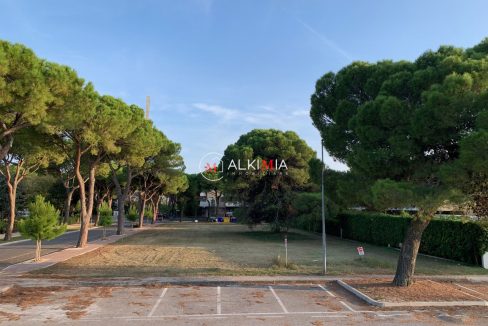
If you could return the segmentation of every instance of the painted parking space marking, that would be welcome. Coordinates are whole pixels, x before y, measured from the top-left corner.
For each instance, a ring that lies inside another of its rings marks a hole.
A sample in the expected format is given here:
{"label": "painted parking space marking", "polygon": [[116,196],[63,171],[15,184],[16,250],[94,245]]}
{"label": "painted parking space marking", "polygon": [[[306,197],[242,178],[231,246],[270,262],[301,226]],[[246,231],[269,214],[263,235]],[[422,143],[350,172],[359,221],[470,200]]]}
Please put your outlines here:
{"label": "painted parking space marking", "polygon": [[343,301],[339,301],[342,305],[350,311],[352,312],[356,312],[357,311],[353,309],[353,308]]}
{"label": "painted parking space marking", "polygon": [[329,290],[325,287],[319,284],[320,285],[316,285],[330,295],[332,297],[336,297],[335,294],[334,294]]}
{"label": "painted parking space marking", "polygon": [[[478,294],[482,296],[487,295],[478,291],[467,287],[457,283],[454,283],[455,285],[464,289],[467,290],[471,291]],[[484,300],[483,298],[482,300]]]}
{"label": "painted parking space marking", "polygon": [[268,286],[258,285],[250,285],[248,286],[226,286],[221,288],[221,298],[222,312],[229,313],[227,312],[236,313],[253,313],[282,312],[283,310],[272,293],[268,288]]}
{"label": "painted parking space marking", "polygon": [[222,312],[221,294],[221,288],[219,285],[217,288],[217,313],[219,316]]}
{"label": "painted parking space marking", "polygon": [[160,296],[153,307],[148,315],[148,317],[152,317],[152,316],[160,304],[163,299],[165,295],[168,290],[168,288],[164,288]]}
{"label": "painted parking space marking", "polygon": [[285,314],[287,314],[289,313],[287,309],[272,287],[273,286],[269,286],[269,289],[275,298]]}
{"label": "painted parking space marking", "polygon": [[[482,301],[486,301],[485,300],[479,297],[472,294],[468,293],[464,291],[458,290],[462,293],[466,295],[477,299]],[[427,280],[430,282],[435,284],[439,284],[441,283],[431,280]],[[463,288],[465,287],[460,286]]]}

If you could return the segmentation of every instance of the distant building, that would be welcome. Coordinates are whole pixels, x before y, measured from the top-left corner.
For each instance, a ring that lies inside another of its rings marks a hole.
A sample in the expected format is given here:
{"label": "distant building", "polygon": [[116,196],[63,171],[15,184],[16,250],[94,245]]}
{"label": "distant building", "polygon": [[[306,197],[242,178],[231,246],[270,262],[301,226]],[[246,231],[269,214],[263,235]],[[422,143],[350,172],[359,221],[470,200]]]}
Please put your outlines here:
{"label": "distant building", "polygon": [[[199,207],[202,209],[204,216],[216,217],[225,216],[232,216],[233,212],[235,208],[240,207],[240,203],[238,202],[226,201],[224,195],[214,191],[209,191],[207,192],[201,192],[200,195]],[[217,205],[217,200],[218,202],[218,208]]]}

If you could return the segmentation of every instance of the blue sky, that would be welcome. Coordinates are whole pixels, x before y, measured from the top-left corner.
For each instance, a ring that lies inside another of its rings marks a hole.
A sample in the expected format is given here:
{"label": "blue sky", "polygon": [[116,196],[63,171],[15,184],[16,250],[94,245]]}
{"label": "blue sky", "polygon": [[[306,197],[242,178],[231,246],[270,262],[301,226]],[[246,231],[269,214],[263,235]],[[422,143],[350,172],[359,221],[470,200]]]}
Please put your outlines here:
{"label": "blue sky", "polygon": [[[115,1],[68,0],[48,1],[0,0],[0,38],[27,45],[43,58],[73,67],[85,79],[93,82],[100,93],[112,95],[144,107],[146,94],[151,96],[151,119],[171,139],[182,144],[187,171],[196,173],[200,158],[208,152],[223,152],[227,145],[236,141],[240,135],[255,128],[274,128],[295,131],[320,154],[320,138],[309,117],[309,102],[316,80],[329,71],[336,71],[354,60],[375,61],[383,59],[412,60],[427,49],[435,49],[442,44],[470,47],[488,35],[488,2],[484,1],[330,1],[241,0]],[[327,157],[327,163],[338,170],[344,167]]]}

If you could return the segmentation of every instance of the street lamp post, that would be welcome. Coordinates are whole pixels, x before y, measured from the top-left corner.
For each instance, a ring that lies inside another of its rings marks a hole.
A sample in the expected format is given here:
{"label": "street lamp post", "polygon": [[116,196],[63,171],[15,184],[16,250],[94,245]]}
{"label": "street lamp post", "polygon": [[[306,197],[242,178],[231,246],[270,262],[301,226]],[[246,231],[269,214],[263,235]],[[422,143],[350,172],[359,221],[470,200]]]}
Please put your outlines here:
{"label": "street lamp post", "polygon": [[323,144],[323,140],[321,140],[321,160],[322,164],[321,181],[321,194],[322,210],[321,215],[322,213],[322,238],[323,260],[323,273],[326,274],[327,270],[326,239],[325,217],[325,202],[324,177],[325,167],[324,163]]}

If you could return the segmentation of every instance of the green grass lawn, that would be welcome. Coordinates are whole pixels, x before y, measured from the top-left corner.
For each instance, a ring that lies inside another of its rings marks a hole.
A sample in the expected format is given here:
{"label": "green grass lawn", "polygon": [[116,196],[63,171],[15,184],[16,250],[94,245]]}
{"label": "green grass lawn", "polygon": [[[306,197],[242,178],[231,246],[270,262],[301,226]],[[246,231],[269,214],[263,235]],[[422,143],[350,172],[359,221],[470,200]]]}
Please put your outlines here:
{"label": "green grass lawn", "polygon": [[[315,234],[298,231],[288,233],[288,255],[291,269],[276,263],[278,255],[283,259],[285,254],[282,234],[269,233],[263,226],[254,231],[243,225],[223,225],[200,223],[173,223],[164,225],[144,231],[97,250],[45,269],[34,272],[34,274],[61,276],[102,277],[127,276],[137,277],[156,276],[236,275],[316,275],[321,273],[322,259],[321,238]],[[394,273],[399,251],[392,248],[382,247],[327,236],[327,251],[328,271],[329,275],[359,274],[390,274]],[[416,274],[488,274],[488,271],[476,266],[470,266],[455,262],[423,256],[418,256]],[[355,248],[360,245],[364,247],[366,254],[360,259]]]}

